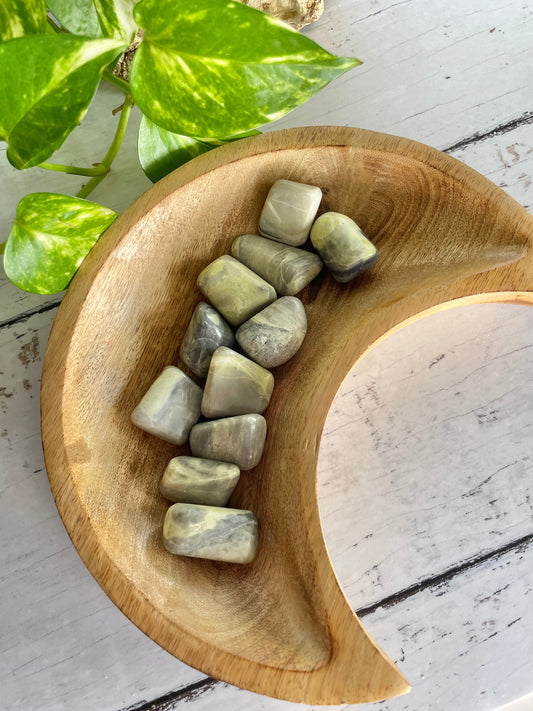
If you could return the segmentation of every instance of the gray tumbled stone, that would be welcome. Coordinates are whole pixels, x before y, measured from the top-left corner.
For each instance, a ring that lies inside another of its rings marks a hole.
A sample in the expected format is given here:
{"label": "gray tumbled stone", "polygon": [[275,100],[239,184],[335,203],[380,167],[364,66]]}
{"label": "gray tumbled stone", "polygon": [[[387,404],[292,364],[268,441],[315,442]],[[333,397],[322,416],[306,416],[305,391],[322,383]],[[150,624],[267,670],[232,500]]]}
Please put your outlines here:
{"label": "gray tumbled stone", "polygon": [[236,334],[236,338],[239,344],[249,357],[266,368],[275,367],[288,361],[298,350],[302,344],[307,331],[307,321],[305,309],[302,303],[297,297],[287,296],[279,299],[271,304],[240,326]]}
{"label": "gray tumbled stone", "polygon": [[167,466],[160,483],[160,491],[163,496],[173,502],[192,503],[225,507],[240,477],[240,472],[237,466],[230,463],[186,456],[180,456],[172,459]]}
{"label": "gray tumbled stone", "polygon": [[322,260],[315,254],[299,248],[289,246],[260,236],[247,234],[239,237],[232,243],[232,255],[267,281],[273,285],[278,295],[283,296],[292,296],[299,292],[313,279],[319,274],[323,266]]}
{"label": "gray tumbled stone", "polygon": [[169,442],[180,445],[186,442],[192,427],[199,419],[201,412],[202,389],[177,367],[167,366],[150,387],[131,415],[132,422],[140,428]]}
{"label": "gray tumbled stone", "polygon": [[262,235],[293,246],[302,245],[306,240],[320,204],[322,195],[320,188],[302,183],[282,179],[276,181],[271,187],[261,213],[259,224],[259,230]]}
{"label": "gray tumbled stone", "polygon": [[264,417],[259,414],[248,414],[199,423],[190,432],[190,447],[194,456],[234,463],[243,471],[251,469],[259,463],[263,452],[267,429]]}
{"label": "gray tumbled stone", "polygon": [[225,255],[210,263],[200,274],[197,281],[199,289],[231,325],[237,326],[276,299],[276,292],[272,286],[243,264],[229,255]]}
{"label": "gray tumbled stone", "polygon": [[268,406],[274,385],[274,378],[270,372],[248,358],[226,347],[220,347],[212,356],[211,362],[204,390],[201,408],[204,416],[208,418],[214,418],[252,413],[262,413]]}
{"label": "gray tumbled stone", "polygon": [[234,347],[235,341],[232,330],[219,313],[212,306],[202,301],[196,306],[181,344],[180,355],[183,362],[197,375],[201,377],[206,377],[208,372],[212,354],[221,346]]}
{"label": "gray tumbled stone", "polygon": [[163,544],[169,552],[180,555],[226,562],[243,564],[251,562],[255,556],[258,542],[258,527],[256,518],[251,511],[183,503],[176,503],[168,509],[163,526]]}
{"label": "gray tumbled stone", "polygon": [[317,250],[335,280],[342,283],[348,282],[363,272],[374,264],[378,255],[377,249],[352,219],[345,215],[334,212],[328,212],[318,217],[311,230],[311,240],[313,245]]}

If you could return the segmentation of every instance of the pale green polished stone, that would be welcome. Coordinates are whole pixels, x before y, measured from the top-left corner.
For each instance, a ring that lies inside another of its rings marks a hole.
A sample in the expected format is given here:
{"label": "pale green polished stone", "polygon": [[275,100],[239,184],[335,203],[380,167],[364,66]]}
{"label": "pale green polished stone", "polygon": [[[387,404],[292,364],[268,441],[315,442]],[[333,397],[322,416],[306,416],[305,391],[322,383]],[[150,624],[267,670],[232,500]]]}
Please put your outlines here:
{"label": "pale green polished stone", "polygon": [[136,426],[169,442],[180,445],[186,442],[192,427],[199,419],[201,412],[202,389],[177,367],[167,366],[153,383],[131,415],[131,420]]}
{"label": "pale green polished stone", "polygon": [[197,282],[199,289],[232,326],[237,326],[276,299],[276,293],[273,287],[239,261],[228,255],[224,255],[215,260],[204,269],[199,276]]}
{"label": "pale green polished stone", "polygon": [[263,452],[267,429],[264,417],[259,414],[248,414],[199,423],[190,432],[190,447],[194,456],[234,463],[243,471],[251,469],[259,463]]}
{"label": "pale green polished stone", "polygon": [[378,255],[376,248],[353,220],[345,215],[334,212],[328,212],[318,217],[311,230],[311,240],[313,245],[318,251],[326,266],[336,281],[343,283],[348,282],[363,272],[374,264]]}
{"label": "pale green polished stone", "polygon": [[278,295],[285,296],[292,296],[299,292],[313,279],[319,274],[323,266],[322,260],[315,254],[299,248],[289,246],[260,236],[247,234],[239,237],[232,243],[232,255],[267,281],[273,285]]}
{"label": "pale green polished stone", "polygon": [[282,179],[276,181],[270,189],[261,214],[259,224],[259,230],[262,235],[293,246],[300,246],[306,241],[320,204],[322,196],[320,188],[302,183]]}
{"label": "pale green polished stone", "polygon": [[244,351],[255,361],[266,368],[275,367],[288,361],[298,350],[302,344],[307,331],[307,320],[304,306],[298,298],[291,296],[285,296],[274,302],[240,326],[236,334],[236,339]]}
{"label": "pale green polished stone", "polygon": [[166,549],[173,554],[233,563],[245,564],[251,562],[255,556],[258,542],[258,527],[256,518],[251,511],[183,503],[176,503],[168,509],[163,526],[163,543]]}
{"label": "pale green polished stone", "polygon": [[235,341],[233,332],[219,313],[212,306],[202,301],[196,306],[183,339],[180,350],[180,356],[183,362],[197,375],[201,377],[206,377],[208,372],[212,354],[220,346],[234,347]]}
{"label": "pale green polished stone", "polygon": [[229,499],[240,477],[240,470],[235,464],[187,456],[180,456],[172,459],[167,466],[160,483],[161,494],[166,498],[174,502],[202,504],[216,506],[225,506]]}
{"label": "pale green polished stone", "polygon": [[226,347],[220,347],[212,356],[211,362],[204,390],[201,408],[203,415],[208,418],[214,418],[253,413],[262,413],[268,406],[274,385],[274,378],[270,372],[248,358]]}

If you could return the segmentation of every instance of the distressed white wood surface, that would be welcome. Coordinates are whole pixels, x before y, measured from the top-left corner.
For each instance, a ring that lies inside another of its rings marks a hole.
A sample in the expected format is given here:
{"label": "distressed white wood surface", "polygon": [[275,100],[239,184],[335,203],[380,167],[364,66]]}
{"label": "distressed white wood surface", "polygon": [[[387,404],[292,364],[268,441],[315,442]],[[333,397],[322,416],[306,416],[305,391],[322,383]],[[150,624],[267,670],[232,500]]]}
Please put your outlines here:
{"label": "distressed white wood surface", "polygon": [[[368,458],[363,478],[372,485],[361,494],[361,470],[350,480],[351,463],[343,472],[344,487],[338,487],[338,459],[321,459],[319,494],[326,539],[337,572],[356,610],[390,595],[389,606],[365,614],[364,623],[416,686],[410,696],[379,706],[388,710],[491,709],[533,690],[532,609],[531,492],[531,401],[532,317],[526,308],[482,307],[483,315],[463,309],[418,323],[381,345],[353,372],[336,402],[339,424],[348,421],[349,439],[340,439],[346,462],[352,436],[360,439]],[[38,393],[42,357],[55,309],[0,330],[0,708],[39,711],[55,709],[117,711],[171,694],[158,708],[170,711],[192,700],[197,708],[289,710],[292,704],[264,698],[220,684],[202,686],[203,675],[169,656],[137,630],[110,602],[81,563],[57,515],[45,475],[39,434]],[[331,51],[359,56],[365,64],[271,128],[311,124],[355,125],[408,136],[442,148],[517,120],[529,111],[533,39],[533,11],[526,2],[436,1],[330,0],[323,18],[305,32]],[[533,124],[523,122],[482,140],[457,147],[452,154],[481,171],[531,210],[533,171]],[[74,191],[76,178],[39,171],[17,173],[0,158],[0,226],[8,232],[17,199],[36,189]],[[136,141],[134,118],[114,172],[94,194],[94,199],[120,211],[148,185],[129,151]],[[99,158],[91,152],[97,135],[107,144],[110,138],[91,112],[63,152],[63,160],[84,164]],[[0,322],[58,299],[24,295],[5,283],[0,279]],[[441,573],[441,584],[407,596],[393,594]],[[96,99],[109,110],[120,103],[120,94],[106,86]],[[200,688],[181,695],[172,692],[197,682]],[[382,510],[375,506],[373,491],[380,490]]]}
{"label": "distressed white wood surface", "polygon": [[[444,149],[476,133],[484,133],[531,112],[531,77],[533,73],[533,10],[525,0],[400,0],[327,0],[325,14],[303,32],[333,53],[361,58],[364,64],[336,81],[288,116],[268,126],[266,130],[307,125],[349,125],[401,135]],[[85,119],[54,157],[54,161],[87,166],[101,158],[111,141],[118,117],[110,118],[110,111],[122,102],[122,93],[109,85],[103,85]],[[30,192],[46,190],[75,193],[87,179],[36,169],[20,172],[12,168],[5,157],[5,144],[0,144],[0,242],[8,236],[18,199]],[[134,113],[122,148],[110,174],[89,198],[120,212],[150,185],[136,161],[136,137],[139,115]],[[0,276],[0,323],[23,311],[58,301],[57,297],[25,295],[10,286],[2,272]]]}

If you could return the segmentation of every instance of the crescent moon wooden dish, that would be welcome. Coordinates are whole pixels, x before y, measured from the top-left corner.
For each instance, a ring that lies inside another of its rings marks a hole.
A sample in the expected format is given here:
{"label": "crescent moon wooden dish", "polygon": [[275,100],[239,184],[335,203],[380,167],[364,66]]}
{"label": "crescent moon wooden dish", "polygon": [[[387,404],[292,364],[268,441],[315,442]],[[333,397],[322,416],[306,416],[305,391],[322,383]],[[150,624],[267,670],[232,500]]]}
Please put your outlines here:
{"label": "crescent moon wooden dish", "polygon": [[[316,466],[323,424],[336,391],[356,360],[390,331],[423,314],[460,303],[482,301],[533,303],[532,250],[533,218],[503,191],[463,164],[431,148],[404,139],[350,128],[316,127],[275,132],[233,143],[197,158],[155,185],[114,222],[84,262],[58,311],[46,354],[42,385],[42,436],[50,483],[62,519],[85,564],[112,600],[139,628],[176,657],[210,675],[261,694],[309,704],[335,704],[373,701],[408,692],[409,683],[369,636],[347,602],[335,576],[322,535],[316,492]],[[275,390],[266,415],[269,431],[263,460],[253,471],[243,473],[229,506],[254,510],[260,523],[258,556],[248,567],[177,557],[163,550],[160,530],[168,504],[158,492],[159,480],[171,456],[188,453],[140,431],[129,422],[132,409],[165,364],[178,364],[180,343],[200,294],[195,285],[198,274],[211,260],[230,252],[232,240],[243,233],[256,233],[260,211],[270,186],[278,177],[320,186],[324,194],[321,211],[334,210],[353,218],[380,250],[377,265],[349,285],[340,285],[324,272],[301,293],[308,315],[308,335],[295,358],[275,370]]]}

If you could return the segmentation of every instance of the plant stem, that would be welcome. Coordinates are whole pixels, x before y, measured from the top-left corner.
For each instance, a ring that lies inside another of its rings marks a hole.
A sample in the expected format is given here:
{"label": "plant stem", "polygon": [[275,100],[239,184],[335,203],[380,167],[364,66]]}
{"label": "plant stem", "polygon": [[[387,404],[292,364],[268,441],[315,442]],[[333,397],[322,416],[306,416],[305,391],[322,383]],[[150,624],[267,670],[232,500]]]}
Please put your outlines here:
{"label": "plant stem", "polygon": [[111,145],[106,155],[99,165],[106,171],[94,177],[76,194],[77,197],[84,198],[88,196],[99,184],[109,171],[112,163],[117,155],[124,136],[134,102],[132,96],[128,95],[125,100],[115,135]]}
{"label": "plant stem", "polygon": [[112,74],[106,69],[102,75],[102,80],[107,81],[107,82],[120,88],[127,96],[130,92],[130,87],[128,83],[122,79]]}
{"label": "plant stem", "polygon": [[49,170],[62,172],[70,174],[89,176],[94,176],[105,175],[107,172],[106,168],[102,168],[101,165],[96,166],[93,168],[85,168],[74,166],[68,166],[54,163],[42,162],[38,167]]}
{"label": "plant stem", "polygon": [[2,255],[4,253],[6,244],[8,242],[3,242],[1,243],[0,244],[0,255]]}

